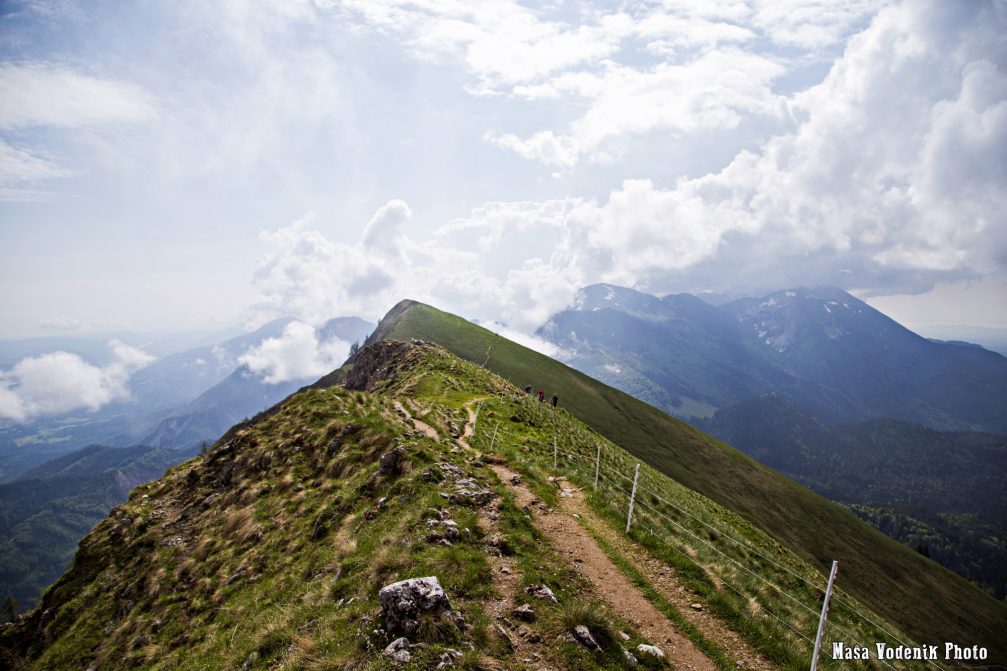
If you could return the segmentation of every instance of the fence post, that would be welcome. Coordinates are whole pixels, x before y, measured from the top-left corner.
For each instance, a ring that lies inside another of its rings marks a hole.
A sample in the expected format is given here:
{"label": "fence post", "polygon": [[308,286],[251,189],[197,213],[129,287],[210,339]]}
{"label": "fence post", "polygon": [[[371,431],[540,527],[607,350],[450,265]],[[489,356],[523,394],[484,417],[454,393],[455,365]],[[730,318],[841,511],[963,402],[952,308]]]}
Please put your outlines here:
{"label": "fence post", "polygon": [[833,590],[834,581],[838,570],[838,562],[834,560],[832,565],[827,588],[820,617],[811,664],[810,671],[816,671],[818,656],[820,649],[824,626],[826,619],[830,600]]}
{"label": "fence post", "polygon": [[599,443],[597,448],[596,461],[596,465],[594,481],[594,490],[597,490],[598,486],[600,469],[601,444]]}
{"label": "fence post", "polygon": [[490,448],[489,449],[490,452],[492,452],[495,444],[495,440],[499,426],[499,423],[497,423],[494,428],[494,431],[492,435]]}
{"label": "fence post", "polygon": [[554,470],[558,470],[558,451],[556,438],[554,433],[553,441],[554,451]]}
{"label": "fence post", "polygon": [[481,407],[484,401],[480,401],[477,407],[474,418],[473,423],[473,438],[475,435],[478,423],[479,413],[480,415]]}
{"label": "fence post", "polygon": [[627,518],[626,533],[628,534],[630,530],[635,500],[635,495],[637,490],[637,486],[640,464],[636,463],[632,489],[628,512]]}

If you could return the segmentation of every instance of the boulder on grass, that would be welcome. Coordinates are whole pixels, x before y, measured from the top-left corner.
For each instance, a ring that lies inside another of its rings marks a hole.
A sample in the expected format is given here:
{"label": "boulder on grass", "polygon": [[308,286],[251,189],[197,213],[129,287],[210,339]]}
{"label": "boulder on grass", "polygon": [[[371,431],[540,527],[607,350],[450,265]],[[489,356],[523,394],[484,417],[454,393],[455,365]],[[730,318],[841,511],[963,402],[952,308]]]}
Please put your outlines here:
{"label": "boulder on grass", "polygon": [[437,577],[428,577],[408,579],[387,585],[379,591],[382,624],[388,636],[411,636],[417,632],[420,617],[428,614],[434,617],[439,617],[459,628],[463,628],[465,624],[460,615],[454,611]]}

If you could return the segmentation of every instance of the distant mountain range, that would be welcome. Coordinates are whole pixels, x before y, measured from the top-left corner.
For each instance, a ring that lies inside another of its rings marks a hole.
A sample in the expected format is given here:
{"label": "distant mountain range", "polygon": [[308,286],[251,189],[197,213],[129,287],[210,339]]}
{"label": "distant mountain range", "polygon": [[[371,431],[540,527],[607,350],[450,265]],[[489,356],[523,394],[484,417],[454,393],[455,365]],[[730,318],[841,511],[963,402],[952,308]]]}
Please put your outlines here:
{"label": "distant mountain range", "polygon": [[932,341],[915,334],[848,293],[836,288],[787,290],[714,307],[687,293],[660,298],[612,285],[593,285],[581,291],[574,306],[553,316],[538,333],[570,353],[565,360],[580,369],[681,417],[709,417],[717,410],[771,391],[800,401],[803,406],[827,421],[853,422],[886,417],[902,419],[943,430],[1007,433],[1007,358],[974,345]]}
{"label": "distant mountain range", "polygon": [[[131,401],[116,403],[95,412],[70,413],[64,416],[44,418],[25,424],[8,423],[0,428],[0,531],[0,598],[13,595],[22,607],[34,605],[42,590],[65,570],[80,539],[136,486],[161,476],[165,470],[198,453],[202,443],[212,443],[231,426],[280,401],[317,377],[313,376],[270,384],[238,362],[239,357],[268,338],[278,337],[293,319],[284,317],[253,332],[164,357],[136,373],[130,381]],[[363,341],[375,325],[355,317],[331,319],[316,332],[323,342],[335,337],[350,343]],[[55,344],[48,339],[41,342],[9,343],[0,352],[37,355],[37,347]]]}
{"label": "distant mountain range", "polygon": [[574,305],[551,318],[537,333],[563,348],[567,364],[693,423],[714,436],[849,508],[878,528],[1003,596],[1007,591],[1007,493],[1003,486],[1007,469],[1007,358],[974,344],[924,339],[839,288],[795,289],[713,306],[688,293],[658,297],[612,285],[594,285],[581,290]]}
{"label": "distant mountain range", "polygon": [[[235,422],[259,412],[316,378],[312,376],[270,385],[240,365],[238,358],[267,339],[279,337],[293,318],[287,317],[272,321],[252,332],[215,343],[206,343],[185,351],[168,355],[137,371],[129,381],[130,399],[111,403],[96,411],[81,410],[52,417],[43,417],[24,423],[0,420],[0,482],[11,481],[28,469],[90,444],[99,444],[121,447],[139,444],[172,447],[191,447],[205,440],[211,442]],[[76,346],[69,351],[95,355],[108,349],[102,342],[99,346],[84,340],[34,339],[30,341],[0,343],[0,353],[30,355],[43,353],[38,347],[62,345]],[[355,316],[331,319],[317,330],[322,341],[337,337],[349,343],[362,341],[375,326]]]}

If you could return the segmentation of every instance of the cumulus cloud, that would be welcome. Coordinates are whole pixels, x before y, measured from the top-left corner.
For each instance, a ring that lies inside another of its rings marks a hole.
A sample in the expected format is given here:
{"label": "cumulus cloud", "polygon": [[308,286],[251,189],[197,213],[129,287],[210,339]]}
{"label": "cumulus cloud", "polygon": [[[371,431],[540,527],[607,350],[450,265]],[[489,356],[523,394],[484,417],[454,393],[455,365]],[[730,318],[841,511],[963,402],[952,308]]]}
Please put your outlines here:
{"label": "cumulus cloud", "polygon": [[524,140],[514,134],[488,135],[489,140],[526,158],[561,167],[572,167],[584,156],[597,160],[609,160],[619,149],[610,145],[610,140],[644,135],[654,131],[685,132],[733,128],[746,118],[758,116],[787,121],[787,111],[782,97],[772,91],[772,82],[786,70],[774,59],[736,49],[721,49],[704,53],[684,64],[665,62],[648,69],[610,65],[597,74],[583,74],[576,78],[558,79],[546,88],[524,89],[534,96],[542,95],[544,90],[586,97],[591,101],[587,111],[558,136],[551,130],[541,130]]}
{"label": "cumulus cloud", "polygon": [[279,337],[269,338],[239,357],[239,362],[261,376],[266,383],[275,384],[283,382],[320,376],[337,368],[344,362],[348,355],[350,344],[336,337],[320,342],[315,328],[303,322],[295,321],[287,325]]}
{"label": "cumulus cloud", "polygon": [[[1007,256],[1007,199],[1002,185],[1007,171],[1007,53],[999,33],[1003,11],[996,6],[932,2],[885,7],[854,37],[820,83],[786,98],[772,93],[778,62],[727,48],[698,55],[688,63],[705,63],[703,73],[669,64],[647,70],[610,65],[602,72],[530,80],[527,85],[591,99],[591,105],[564,136],[545,131],[525,140],[512,134],[494,138],[502,145],[543,162],[567,168],[594,151],[606,151],[610,139],[663,125],[689,132],[728,125],[758,114],[786,119],[784,130],[735,155],[720,170],[663,184],[653,179],[628,179],[601,197],[486,203],[424,238],[407,229],[412,210],[397,200],[377,210],[358,244],[333,243],[306,221],[261,236],[269,250],[260,260],[256,276],[260,308],[274,315],[293,314],[312,323],[336,314],[354,313],[376,319],[399,298],[411,297],[528,332],[571,302],[579,286],[606,281],[655,292],[684,291],[750,292],[806,284],[832,284],[876,294],[926,291],[939,282],[1004,273]],[[862,21],[873,5],[865,3],[834,19],[830,40]],[[795,42],[801,42],[800,17],[762,16]],[[752,19],[755,10],[742,3],[721,8]],[[721,20],[711,7],[704,20]]]}
{"label": "cumulus cloud", "polygon": [[998,36],[997,7],[934,3],[893,6],[881,11],[866,30],[853,38],[822,83],[794,96],[786,105],[798,122],[792,132],[775,135],[755,151],[741,151],[723,170],[661,188],[649,180],[627,180],[602,203],[585,202],[570,211],[566,221],[566,276],[608,281],[653,290],[756,290],[799,284],[834,284],[884,293],[927,291],[936,282],[1003,272],[1007,251],[1007,228],[994,222],[1007,221],[1007,199],[1003,187],[1007,169],[1007,53]]}
{"label": "cumulus cloud", "polygon": [[108,343],[113,353],[113,361],[102,367],[92,365],[76,354],[60,351],[22,359],[8,371],[0,372],[0,417],[21,421],[26,421],[39,416],[60,414],[83,408],[96,410],[115,400],[125,400],[129,398],[127,383],[132,373],[152,362],[154,358],[142,351],[113,339]]}
{"label": "cumulus cloud", "polygon": [[761,116],[780,122],[789,121],[780,96],[773,90],[774,82],[795,63],[812,63],[824,59],[881,8],[885,0],[857,0],[841,3],[812,0],[709,2],[668,0],[610,7],[595,5],[584,6],[574,21],[557,6],[533,9],[508,0],[497,0],[471,5],[451,3],[418,3],[405,0],[344,0],[330,5],[345,8],[378,30],[397,39],[416,58],[460,62],[476,80],[467,90],[476,95],[505,95],[532,100],[575,100],[585,113],[565,127],[541,128],[525,135],[504,130],[487,133],[485,139],[524,158],[567,170],[583,160],[608,161],[619,155],[619,144],[633,137],[657,131],[668,133],[735,128],[744,117]]}

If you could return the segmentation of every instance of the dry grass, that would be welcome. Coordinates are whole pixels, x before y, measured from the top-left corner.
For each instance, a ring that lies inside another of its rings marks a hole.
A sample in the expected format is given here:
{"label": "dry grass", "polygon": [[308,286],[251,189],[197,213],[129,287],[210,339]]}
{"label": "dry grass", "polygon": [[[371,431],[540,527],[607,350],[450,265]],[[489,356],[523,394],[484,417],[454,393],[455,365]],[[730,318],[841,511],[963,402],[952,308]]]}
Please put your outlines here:
{"label": "dry grass", "polygon": [[408,564],[408,558],[403,549],[396,545],[389,545],[383,547],[374,554],[369,567],[369,575],[374,583],[381,584],[388,582],[390,578],[397,577],[398,572]]}
{"label": "dry grass", "polygon": [[224,535],[238,540],[242,543],[257,540],[262,537],[262,528],[254,521],[254,512],[252,507],[248,506],[236,510],[230,513],[222,526],[221,530]]}

